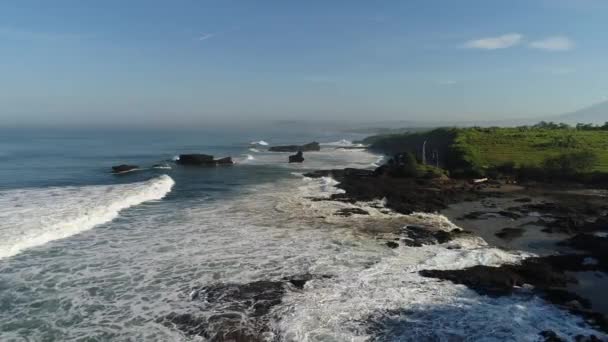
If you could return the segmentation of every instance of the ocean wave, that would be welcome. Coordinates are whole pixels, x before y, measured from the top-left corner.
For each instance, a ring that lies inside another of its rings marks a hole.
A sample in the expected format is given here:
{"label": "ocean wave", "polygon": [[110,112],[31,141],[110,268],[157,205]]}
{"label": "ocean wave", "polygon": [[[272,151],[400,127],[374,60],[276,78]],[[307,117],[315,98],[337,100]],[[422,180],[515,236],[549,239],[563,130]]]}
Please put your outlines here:
{"label": "ocean wave", "polygon": [[265,140],[261,140],[259,141],[254,141],[250,143],[252,145],[267,146],[269,145],[268,142],[264,141]]}
{"label": "ocean wave", "polygon": [[0,231],[3,237],[0,243],[0,258],[10,257],[28,248],[39,246],[51,241],[71,236],[112,220],[118,216],[121,210],[149,201],[162,199],[166,194],[170,192],[174,184],[174,180],[165,174],[147,181],[129,184],[46,188],[33,189],[11,190],[0,192]]}
{"label": "ocean wave", "polygon": [[342,140],[331,142],[324,143],[320,144],[323,146],[338,147],[366,147],[362,144],[356,144],[349,140],[344,139],[340,139]]}

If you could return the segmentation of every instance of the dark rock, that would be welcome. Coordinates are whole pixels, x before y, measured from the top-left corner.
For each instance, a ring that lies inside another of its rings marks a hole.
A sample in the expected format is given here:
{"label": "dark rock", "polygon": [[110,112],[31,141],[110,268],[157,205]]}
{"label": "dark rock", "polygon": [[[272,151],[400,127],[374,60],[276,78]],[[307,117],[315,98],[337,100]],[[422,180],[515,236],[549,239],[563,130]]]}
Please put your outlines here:
{"label": "dark rock", "polygon": [[303,156],[303,152],[302,151],[298,151],[295,155],[290,155],[289,158],[289,163],[301,163],[305,160]]}
{"label": "dark rock", "polygon": [[565,289],[567,284],[576,283],[576,279],[568,275],[567,272],[573,272],[595,270],[599,266],[586,264],[587,255],[579,254],[569,254],[525,259],[521,264],[512,265],[508,264],[497,267],[484,266],[480,265],[460,270],[423,270],[418,273],[423,276],[442,279],[466,286],[482,295],[499,296],[510,295],[517,287],[527,284],[533,285],[535,293],[546,300],[558,306],[586,319],[587,323],[605,332],[608,332],[608,320],[604,315],[589,310],[590,302],[586,299]]}
{"label": "dark rock", "polygon": [[125,173],[137,170],[139,169],[139,167],[135,165],[122,164],[117,166],[112,166],[112,172],[116,174]]}
{"label": "dark rock", "polygon": [[546,330],[547,331],[542,331],[539,335],[543,338],[543,342],[566,342],[566,340],[559,337],[554,331]]}
{"label": "dark rock", "polygon": [[333,214],[337,216],[342,216],[346,217],[354,215],[369,215],[369,212],[359,208],[343,208],[338,210]]}
{"label": "dark rock", "polygon": [[527,197],[523,197],[525,198],[519,198],[514,200],[515,202],[524,203],[528,203],[532,202],[532,199]]}
{"label": "dark rock", "polygon": [[303,145],[296,145],[276,146],[270,147],[268,150],[272,152],[296,152],[300,151],[304,152],[313,151],[320,151],[320,146],[318,142],[313,142]]}
{"label": "dark rock", "polygon": [[521,237],[525,231],[521,228],[504,228],[499,232],[495,234],[497,237],[508,240],[513,240],[513,239]]}
{"label": "dark rock", "polygon": [[395,249],[399,247],[399,244],[395,242],[391,241],[387,241],[389,242],[386,242],[386,246],[392,249]]}
{"label": "dark rock", "polygon": [[500,267],[491,267],[478,265],[462,270],[423,270],[418,273],[425,277],[437,278],[450,281],[454,283],[466,285],[468,287],[483,295],[501,295],[510,294],[514,286],[523,284],[521,277],[519,275],[508,268]]}
{"label": "dark rock", "polygon": [[448,242],[461,235],[466,233],[459,229],[455,229],[449,232],[444,230],[440,230],[427,227],[415,226],[412,225],[404,227],[401,231],[401,235],[403,236],[402,241],[406,245],[412,247],[420,247],[424,245],[440,244]]}
{"label": "dark rock", "polygon": [[287,281],[293,285],[295,287],[301,290],[303,289],[305,284],[310,281],[316,279],[328,279],[332,277],[329,275],[314,275],[310,274],[306,274],[293,276],[283,278],[282,280]]}
{"label": "dark rock", "polygon": [[215,160],[212,155],[200,154],[181,154],[176,162],[176,163],[181,165],[198,166],[204,166],[227,165],[232,165],[233,163],[231,157],[227,157]]}
{"label": "dark rock", "polygon": [[596,267],[604,271],[608,271],[608,237],[602,237],[591,234],[582,234],[578,234],[570,238],[559,243],[561,245],[570,247],[588,253],[589,257],[597,261]]}
{"label": "dark rock", "polygon": [[270,312],[272,308],[282,302],[282,298],[290,285],[301,290],[307,282],[313,279],[325,279],[331,276],[304,274],[284,278],[280,281],[260,281],[244,284],[217,284],[195,289],[190,296],[191,300],[195,300],[203,305],[205,312],[195,313],[172,313],[157,320],[157,322],[179,330],[187,336],[199,336],[211,341],[254,342],[268,341],[267,335],[270,331]]}
{"label": "dark rock", "polygon": [[510,218],[516,220],[514,219],[518,219],[522,217],[521,215],[510,211],[505,211],[503,210],[496,213],[504,217]]}
{"label": "dark rock", "polygon": [[184,165],[210,165],[214,164],[214,158],[212,155],[200,154],[181,154],[177,160],[176,162],[179,164]]}
{"label": "dark rock", "polygon": [[465,285],[478,292],[484,294],[504,295],[512,292],[514,287],[529,284],[540,290],[549,290],[555,287],[563,287],[577,281],[566,273],[566,271],[577,271],[592,270],[594,265],[584,265],[585,255],[572,254],[570,255],[559,255],[525,259],[519,264],[506,264],[498,267],[478,266],[460,270],[439,270],[421,271],[421,275],[446,280]]}
{"label": "dark rock", "polygon": [[217,158],[216,163],[219,165],[230,165],[234,164],[234,163],[231,157],[226,157],[218,159]]}

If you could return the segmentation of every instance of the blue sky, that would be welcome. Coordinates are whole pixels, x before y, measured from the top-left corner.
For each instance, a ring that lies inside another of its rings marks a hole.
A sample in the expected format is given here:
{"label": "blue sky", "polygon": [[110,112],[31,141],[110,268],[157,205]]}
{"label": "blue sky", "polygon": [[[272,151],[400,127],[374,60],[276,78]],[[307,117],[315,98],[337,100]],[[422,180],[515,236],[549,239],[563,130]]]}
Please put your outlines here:
{"label": "blue sky", "polygon": [[525,0],[503,1],[476,0],[364,1],[71,1],[39,1],[17,0],[0,2],[0,124],[134,124],[144,121],[148,124],[201,124],[212,121],[292,118],[402,120],[487,120],[523,117],[535,117],[572,111],[608,99],[608,0]]}

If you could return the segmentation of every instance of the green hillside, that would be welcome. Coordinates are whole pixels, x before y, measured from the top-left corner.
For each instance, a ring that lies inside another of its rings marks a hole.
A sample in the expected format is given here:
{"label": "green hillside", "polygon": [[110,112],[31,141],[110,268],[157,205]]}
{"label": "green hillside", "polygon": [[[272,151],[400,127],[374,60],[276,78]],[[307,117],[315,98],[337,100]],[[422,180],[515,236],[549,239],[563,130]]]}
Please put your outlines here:
{"label": "green hillside", "polygon": [[377,136],[370,137],[364,140],[372,150],[388,154],[404,152],[413,152],[420,160],[422,156],[422,146],[426,140],[426,158],[428,163],[436,163],[452,172],[483,171],[507,166],[518,169],[535,167],[539,168],[556,164],[555,159],[562,159],[566,156],[575,161],[585,155],[589,165],[584,166],[586,172],[599,172],[608,173],[608,126],[598,126],[580,125],[576,128],[563,125],[547,124],[543,123],[535,126],[504,128],[442,128],[420,133]]}

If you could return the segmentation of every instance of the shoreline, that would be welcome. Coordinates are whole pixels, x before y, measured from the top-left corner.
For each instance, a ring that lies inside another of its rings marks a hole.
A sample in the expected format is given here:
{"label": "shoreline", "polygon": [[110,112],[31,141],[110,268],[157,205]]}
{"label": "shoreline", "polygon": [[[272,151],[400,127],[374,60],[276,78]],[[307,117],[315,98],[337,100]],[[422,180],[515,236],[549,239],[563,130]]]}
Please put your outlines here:
{"label": "shoreline", "polygon": [[[608,247],[604,233],[606,227],[608,208],[604,203],[605,190],[573,186],[556,189],[556,185],[538,183],[518,185],[496,183],[473,185],[463,181],[446,180],[396,179],[367,170],[344,169],[340,170],[322,170],[309,173],[307,177],[333,177],[338,182],[337,187],[343,190],[342,194],[332,195],[329,200],[351,203],[382,198],[390,209],[403,214],[409,214],[420,211],[433,212],[444,215],[457,226],[485,240],[489,245],[509,251],[524,251],[538,256],[528,259],[534,263],[539,263],[548,276],[539,283],[538,279],[526,278],[527,266],[514,271],[510,269],[500,274],[499,277],[515,277],[523,279],[507,279],[508,284],[500,291],[500,295],[511,295],[529,281],[536,281],[536,294],[559,308],[581,317],[604,333],[608,332],[608,303],[601,290],[608,284],[606,258],[603,248]],[[473,283],[465,278],[475,277],[465,269],[463,274],[426,274],[430,276],[466,285],[482,294],[493,295],[491,287],[496,285],[496,279],[483,275]],[[444,243],[458,236],[445,236],[443,240],[425,232],[421,243]],[[386,241],[389,247],[397,249],[400,243],[410,245],[403,233],[394,232],[396,242]],[[415,199],[397,196],[394,192],[405,192]],[[497,270],[487,267],[484,273]],[[366,213],[354,212],[362,217]]]}

